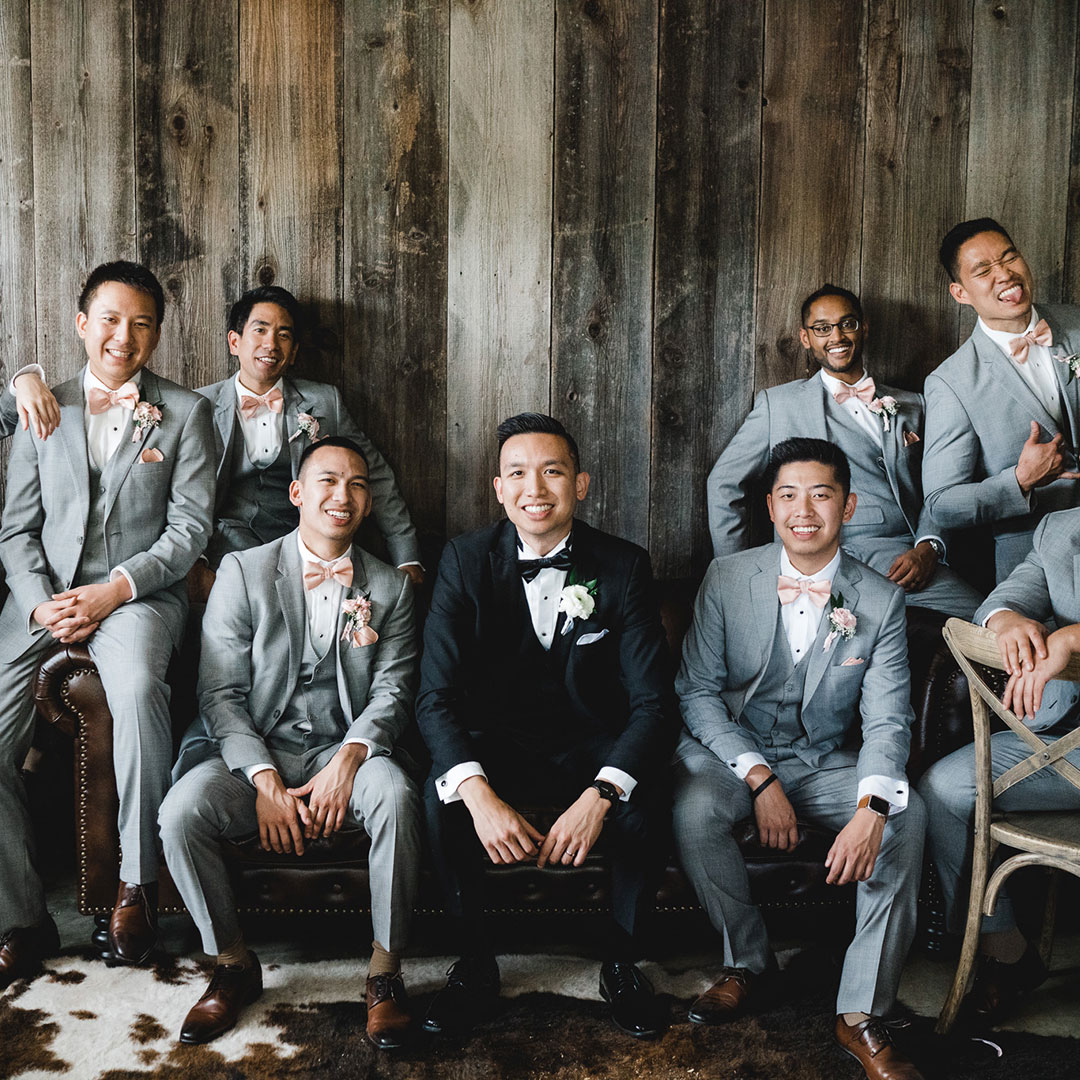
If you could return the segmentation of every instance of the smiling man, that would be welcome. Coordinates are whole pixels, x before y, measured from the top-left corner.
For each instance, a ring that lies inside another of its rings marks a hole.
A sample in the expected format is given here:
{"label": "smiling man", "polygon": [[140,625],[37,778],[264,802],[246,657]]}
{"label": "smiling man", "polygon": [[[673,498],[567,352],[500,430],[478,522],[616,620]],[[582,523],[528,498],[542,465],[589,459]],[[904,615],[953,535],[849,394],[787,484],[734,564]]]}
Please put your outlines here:
{"label": "smiling man", "polygon": [[943,239],[938,257],[950,279],[949,292],[958,304],[972,307],[979,318],[968,340],[926,378],[926,446],[923,462],[923,484],[929,509],[945,527],[989,526],[995,538],[996,580],[1001,583],[1031,550],[1034,531],[1044,514],[1080,504],[1080,482],[1076,453],[1080,440],[1080,381],[1072,373],[1080,368],[1080,309],[1070,305],[1043,305],[1036,311],[1031,270],[1003,227],[991,218],[982,218],[957,224]]}
{"label": "smiling man", "polygon": [[820,369],[814,378],[796,380],[760,392],[751,412],[714,465],[707,482],[708,515],[715,556],[742,550],[750,543],[750,500],[768,466],[770,451],[780,442],[799,435],[825,439],[841,446],[850,463],[852,489],[857,495],[857,508],[843,528],[841,543],[845,550],[904,588],[906,603],[969,619],[981,600],[977,592],[940,560],[946,556],[945,531],[935,522],[923,502],[921,486],[923,398],[918,394],[879,384],[867,373],[863,354],[869,331],[859,299],[846,289],[827,284],[807,297],[801,308],[800,341]]}
{"label": "smiling man", "polygon": [[168,786],[172,746],[166,667],[181,638],[187,611],[185,577],[210,536],[214,485],[210,407],[202,397],[155,374],[146,367],[159,340],[165,302],[160,283],[146,267],[128,261],[96,267],[83,289],[74,325],[88,359],[84,371],[56,388],[62,423],[46,443],[21,430],[14,439],[0,547],[11,593],[0,615],[0,819],[7,831],[0,852],[0,985],[30,972],[56,946],[56,931],[46,912],[42,886],[33,868],[28,815],[19,771],[33,730],[32,682],[43,652],[56,643],[85,643],[97,667],[112,718],[121,850],[120,887],[108,934],[114,959],[135,964],[147,959],[156,941],[157,810]]}
{"label": "smiling man", "polygon": [[[426,627],[417,717],[434,762],[425,792],[429,834],[462,957],[452,967],[446,987],[433,1001],[424,1024],[429,1031],[460,1033],[490,1011],[499,989],[499,969],[484,918],[483,856],[496,865],[580,866],[601,838],[611,869],[613,917],[605,928],[600,986],[618,1026],[634,1036],[655,1036],[663,1024],[650,986],[634,965],[652,907],[663,850],[664,768],[676,731],[665,647],[647,554],[642,548],[589,527],[574,516],[589,487],[589,475],[580,469],[577,445],[559,421],[535,412],[506,419],[498,428],[499,470],[493,484],[506,519],[451,541],[442,556]],[[536,804],[566,808],[545,834],[535,827],[517,808]]]}
{"label": "smiling man", "polygon": [[[920,1075],[896,1048],[880,1018],[893,1007],[902,967],[914,930],[925,823],[923,806],[905,776],[912,721],[903,590],[840,550],[840,529],[858,509],[845,456],[836,445],[815,439],[792,438],[774,447],[766,477],[767,505],[779,542],[713,560],[699,592],[676,683],[685,727],[674,759],[674,835],[683,866],[723,943],[725,964],[718,981],[690,1007],[691,1022],[722,1023],[750,1006],[761,975],[773,964],[763,920],[751,901],[747,870],[732,831],[738,821],[753,816],[761,845],[787,851],[799,842],[797,816],[840,831],[825,861],[830,885],[857,882],[855,936],[846,953],[836,1008],[835,1038],[872,1079],[909,1080]],[[849,749],[851,735],[861,733],[860,749]]]}
{"label": "smiling man", "polygon": [[287,495],[300,514],[299,527],[278,541],[224,557],[207,605],[199,680],[200,718],[185,737],[178,780],[161,807],[161,833],[170,872],[216,966],[209,988],[183,1021],[180,1042],[206,1043],[233,1027],[243,1008],[262,993],[261,967],[242,939],[221,842],[258,834],[264,849],[303,855],[306,840],[332,836],[345,825],[363,827],[371,837],[369,865],[374,940],[367,984],[366,1036],[381,1050],[401,1046],[412,1022],[399,966],[414,903],[420,852],[420,796],[409,774],[413,762],[395,745],[409,718],[415,689],[417,654],[411,580],[354,545],[354,535],[373,505],[367,463],[357,443],[333,435],[306,449]]}
{"label": "smiling man", "polygon": [[204,602],[223,554],[249,548],[280,538],[297,526],[297,514],[287,497],[288,485],[295,478],[302,451],[315,440],[331,435],[347,436],[360,446],[370,466],[370,482],[374,503],[373,518],[386,539],[390,559],[419,583],[424,580],[415,530],[390,466],[348,413],[337,387],[288,375],[300,349],[301,311],[297,299],[286,289],[271,285],[249,290],[231,307],[227,346],[240,365],[236,375],[198,390],[213,403],[218,461],[214,535],[205,557],[192,571],[192,599]]}

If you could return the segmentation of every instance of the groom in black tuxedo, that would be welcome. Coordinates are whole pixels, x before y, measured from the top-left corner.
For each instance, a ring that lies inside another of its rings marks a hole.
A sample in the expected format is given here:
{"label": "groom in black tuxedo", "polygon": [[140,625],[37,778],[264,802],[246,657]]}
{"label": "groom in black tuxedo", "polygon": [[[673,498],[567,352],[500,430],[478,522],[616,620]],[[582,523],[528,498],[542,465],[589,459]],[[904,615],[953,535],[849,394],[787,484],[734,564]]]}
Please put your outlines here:
{"label": "groom in black tuxedo", "polygon": [[[580,470],[577,444],[556,419],[527,412],[506,420],[498,427],[499,473],[493,484],[508,519],[450,541],[442,557],[426,627],[417,715],[434,764],[425,792],[429,834],[462,954],[431,1006],[424,1025],[429,1031],[462,1033],[492,1008],[499,989],[499,971],[483,918],[483,851],[495,865],[580,866],[600,837],[610,863],[613,918],[608,924],[599,984],[617,1026],[637,1037],[654,1036],[663,1026],[651,987],[635,966],[645,921],[652,908],[668,810],[663,783],[677,728],[669,668],[648,555],[642,548],[575,521],[574,511],[589,489],[589,475]],[[539,803],[567,807],[544,836],[515,807]]]}

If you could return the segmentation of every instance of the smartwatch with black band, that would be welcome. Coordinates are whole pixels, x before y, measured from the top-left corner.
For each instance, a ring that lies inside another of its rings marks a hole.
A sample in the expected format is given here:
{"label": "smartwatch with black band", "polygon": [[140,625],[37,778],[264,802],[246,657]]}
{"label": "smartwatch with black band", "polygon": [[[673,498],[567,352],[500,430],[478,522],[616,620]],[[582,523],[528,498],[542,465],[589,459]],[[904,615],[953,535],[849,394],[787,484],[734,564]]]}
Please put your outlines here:
{"label": "smartwatch with black band", "polygon": [[620,795],[616,786],[608,781],[602,780],[596,780],[590,786],[599,792],[600,796],[606,799],[613,805],[620,800]]}

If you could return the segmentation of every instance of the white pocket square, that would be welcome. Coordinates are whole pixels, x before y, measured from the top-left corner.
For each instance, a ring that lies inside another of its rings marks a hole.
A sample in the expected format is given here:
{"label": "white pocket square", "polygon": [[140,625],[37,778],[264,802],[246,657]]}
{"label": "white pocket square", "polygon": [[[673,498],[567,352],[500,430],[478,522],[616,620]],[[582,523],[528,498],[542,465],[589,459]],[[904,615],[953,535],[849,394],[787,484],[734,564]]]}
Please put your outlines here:
{"label": "white pocket square", "polygon": [[609,629],[606,628],[600,631],[583,635],[577,640],[577,645],[582,646],[591,644],[597,642],[609,633]]}
{"label": "white pocket square", "polygon": [[856,666],[865,663],[865,659],[861,657],[849,657],[839,666]]}

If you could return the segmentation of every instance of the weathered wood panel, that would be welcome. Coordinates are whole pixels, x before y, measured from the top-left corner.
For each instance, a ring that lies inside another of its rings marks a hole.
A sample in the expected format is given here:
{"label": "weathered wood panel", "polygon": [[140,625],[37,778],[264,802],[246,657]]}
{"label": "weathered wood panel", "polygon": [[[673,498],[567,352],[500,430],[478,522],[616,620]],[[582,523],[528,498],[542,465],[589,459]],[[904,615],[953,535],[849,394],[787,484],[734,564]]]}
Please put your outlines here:
{"label": "weathered wood panel", "polygon": [[1073,110],[1070,128],[1072,132],[1068,197],[1065,261],[1062,299],[1071,302],[1080,302],[1080,24],[1077,28],[1075,70],[1072,103]]}
{"label": "weathered wood panel", "polygon": [[523,410],[550,411],[551,236],[554,0],[507,3],[496,0],[451,0],[447,375],[447,530],[450,535],[488,520],[497,508],[489,481],[495,465],[494,430],[500,419]]}
{"label": "weathered wood panel", "polygon": [[799,306],[805,295],[827,282],[859,291],[864,151],[864,111],[866,6],[841,0],[793,0],[770,6],[765,38],[762,138],[762,190],[758,246],[756,324],[757,386],[780,384],[807,372],[806,357],[797,337]]}
{"label": "weathered wood panel", "polygon": [[0,345],[8,379],[20,367],[37,359],[36,337],[33,156],[31,109],[31,66],[29,13],[25,0],[1,0],[0,5],[0,59],[4,63],[0,78],[0,115],[5,118],[0,128]]}
{"label": "weathered wood panel", "polygon": [[[665,0],[661,25],[656,182],[655,300],[652,481],[647,494],[651,519],[650,544],[656,573],[671,576],[700,572],[711,556],[704,504],[705,477],[719,453],[737,429],[751,403],[754,379],[754,275],[759,171],[762,31],[762,4],[730,4],[720,0]],[[621,441],[625,431],[608,436]]]}
{"label": "weathered wood panel", "polygon": [[71,0],[63,4],[30,4],[34,135],[34,183],[38,353],[52,382],[73,375],[86,361],[74,329],[78,295],[89,271],[102,261],[136,257],[134,187],[132,32],[132,0],[112,0],[108,3]]}
{"label": "weathered wood panel", "polygon": [[363,427],[394,466],[401,489],[420,532],[443,535],[446,494],[446,308],[449,18],[445,0],[379,0],[344,6],[344,221],[348,287],[345,300],[345,392]]}
{"label": "weathered wood panel", "polygon": [[[988,215],[1000,221],[1023,252],[1034,274],[1036,300],[1057,301],[1062,296],[1073,102],[1077,39],[1077,4],[1045,0],[976,0],[975,6],[966,218]],[[967,312],[966,327],[974,321]]]}
{"label": "weathered wood panel", "polygon": [[343,260],[342,207],[341,8],[334,0],[307,0],[303,3],[281,3],[276,0],[239,0],[241,289],[273,283],[290,289],[304,305],[308,322],[297,370],[319,380],[341,382]]}
{"label": "weathered wood panel", "polygon": [[574,434],[593,482],[582,515],[596,525],[644,545],[648,543],[649,507],[640,494],[649,490],[651,406],[652,273],[658,17],[657,0],[561,0],[557,5],[552,344],[552,408]]}
{"label": "weathered wood panel", "polygon": [[971,66],[971,0],[896,0],[871,6],[868,53],[865,196],[862,223],[861,291],[870,327],[867,362],[878,379],[919,390],[925,375],[956,348],[959,312],[937,260],[937,248],[944,233],[963,217],[968,143],[967,123]]}
{"label": "weathered wood panel", "polygon": [[227,308],[239,295],[238,261],[239,257],[237,19],[236,4],[188,4],[177,0],[159,5],[135,5],[136,140],[136,180],[140,258],[158,274],[170,303],[170,313],[153,364],[159,372],[193,388],[218,380],[232,370],[225,339]]}

